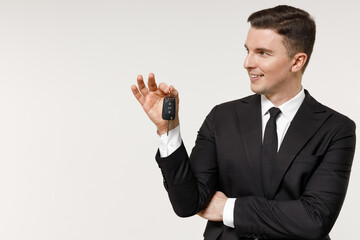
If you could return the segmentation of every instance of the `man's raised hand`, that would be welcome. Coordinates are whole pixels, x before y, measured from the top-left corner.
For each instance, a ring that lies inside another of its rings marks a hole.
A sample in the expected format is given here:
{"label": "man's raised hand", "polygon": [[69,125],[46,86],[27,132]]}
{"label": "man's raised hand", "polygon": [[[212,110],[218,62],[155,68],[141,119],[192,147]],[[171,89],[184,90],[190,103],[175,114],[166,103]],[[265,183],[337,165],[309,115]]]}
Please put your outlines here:
{"label": "man's raised hand", "polygon": [[163,101],[164,97],[168,96],[170,89],[171,96],[175,97],[176,103],[176,112],[175,119],[170,122],[169,130],[173,129],[179,125],[178,111],[179,107],[179,98],[177,90],[173,86],[169,86],[165,83],[161,83],[157,87],[154,74],[150,72],[148,79],[148,88],[144,83],[142,74],[137,76],[137,81],[138,87],[132,84],[131,89],[135,97],[141,105],[148,116],[152,122],[156,125],[159,136],[167,132],[167,120],[162,120],[162,113]]}

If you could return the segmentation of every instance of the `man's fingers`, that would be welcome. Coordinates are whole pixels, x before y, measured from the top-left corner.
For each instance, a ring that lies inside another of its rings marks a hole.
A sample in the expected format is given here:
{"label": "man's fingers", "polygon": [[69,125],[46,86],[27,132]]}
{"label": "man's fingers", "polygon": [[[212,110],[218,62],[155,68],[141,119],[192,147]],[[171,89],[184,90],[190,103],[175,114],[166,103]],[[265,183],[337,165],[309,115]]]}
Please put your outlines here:
{"label": "man's fingers", "polygon": [[160,83],[159,86],[159,88],[163,93],[168,94],[170,89],[171,96],[174,97],[178,97],[178,92],[171,84],[170,88],[167,84],[163,83]]}
{"label": "man's fingers", "polygon": [[152,73],[150,73],[148,79],[148,86],[150,91],[156,91],[157,89],[157,87],[154,74]]}
{"label": "man's fingers", "polygon": [[142,95],[144,95],[144,96],[148,94],[149,91],[144,83],[142,75],[138,75],[137,77],[137,81],[139,89]]}
{"label": "man's fingers", "polygon": [[176,97],[174,98],[178,97],[178,92],[172,85],[169,87],[171,94],[171,96]]}
{"label": "man's fingers", "polygon": [[144,101],[144,98],[140,93],[138,89],[134,84],[133,86],[132,84],[131,89],[136,99],[138,100],[141,105],[143,105]]}
{"label": "man's fingers", "polygon": [[169,92],[169,88],[168,85],[164,83],[160,83],[159,86],[160,91],[161,91],[166,94],[170,93]]}
{"label": "man's fingers", "polygon": [[216,191],[214,195],[221,196],[225,196],[225,194],[224,193],[220,191]]}

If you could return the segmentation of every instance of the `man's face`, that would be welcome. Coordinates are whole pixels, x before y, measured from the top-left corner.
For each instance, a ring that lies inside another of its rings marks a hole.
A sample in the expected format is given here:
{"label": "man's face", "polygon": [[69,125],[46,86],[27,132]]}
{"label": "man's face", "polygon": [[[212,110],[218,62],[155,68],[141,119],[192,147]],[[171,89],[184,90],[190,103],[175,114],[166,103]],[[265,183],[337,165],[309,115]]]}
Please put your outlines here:
{"label": "man's face", "polygon": [[246,39],[245,48],[247,49],[248,53],[244,63],[244,68],[246,68],[250,77],[252,91],[259,94],[266,95],[268,98],[277,95],[282,95],[288,91],[291,92],[294,85],[293,75],[291,70],[294,60],[289,57],[286,49],[283,43],[283,37],[271,29],[262,29],[250,28]]}

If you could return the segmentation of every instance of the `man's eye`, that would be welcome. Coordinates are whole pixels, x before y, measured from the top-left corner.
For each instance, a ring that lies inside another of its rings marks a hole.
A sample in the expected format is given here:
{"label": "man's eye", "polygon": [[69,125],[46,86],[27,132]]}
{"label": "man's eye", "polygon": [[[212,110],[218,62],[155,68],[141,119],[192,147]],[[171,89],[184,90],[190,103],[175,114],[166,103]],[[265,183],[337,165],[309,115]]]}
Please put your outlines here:
{"label": "man's eye", "polygon": [[260,55],[264,56],[268,56],[270,54],[266,53],[268,52],[262,51],[261,50]]}

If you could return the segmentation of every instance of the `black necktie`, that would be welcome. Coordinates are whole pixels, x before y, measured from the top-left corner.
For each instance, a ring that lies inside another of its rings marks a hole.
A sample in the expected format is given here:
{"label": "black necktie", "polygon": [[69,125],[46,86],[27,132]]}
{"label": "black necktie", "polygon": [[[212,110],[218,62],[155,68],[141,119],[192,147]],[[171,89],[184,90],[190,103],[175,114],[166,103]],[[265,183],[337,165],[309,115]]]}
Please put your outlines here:
{"label": "black necktie", "polygon": [[270,117],[266,125],[264,136],[262,150],[263,180],[264,190],[267,197],[270,193],[271,180],[272,166],[277,154],[278,144],[276,125],[276,119],[280,112],[281,112],[279,108],[273,107],[269,109]]}

